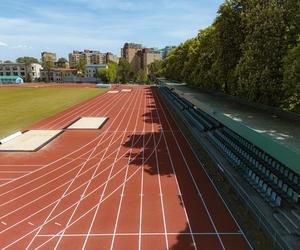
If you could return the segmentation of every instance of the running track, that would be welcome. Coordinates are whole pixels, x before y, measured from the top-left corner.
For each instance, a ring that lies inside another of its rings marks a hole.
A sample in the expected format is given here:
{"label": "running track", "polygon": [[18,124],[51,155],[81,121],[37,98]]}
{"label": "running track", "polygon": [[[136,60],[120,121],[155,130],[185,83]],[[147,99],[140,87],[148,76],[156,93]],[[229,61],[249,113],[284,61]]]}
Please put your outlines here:
{"label": "running track", "polygon": [[108,116],[109,120],[101,130],[94,131],[90,130],[67,131],[39,151],[32,153],[0,153],[0,249],[149,249],[153,250],[166,249],[251,249],[245,236],[192,151],[188,143],[170,116],[158,97],[155,88],[145,87],[132,87],[132,93],[107,94],[100,95],[39,123],[30,129],[62,129],[81,116]]}

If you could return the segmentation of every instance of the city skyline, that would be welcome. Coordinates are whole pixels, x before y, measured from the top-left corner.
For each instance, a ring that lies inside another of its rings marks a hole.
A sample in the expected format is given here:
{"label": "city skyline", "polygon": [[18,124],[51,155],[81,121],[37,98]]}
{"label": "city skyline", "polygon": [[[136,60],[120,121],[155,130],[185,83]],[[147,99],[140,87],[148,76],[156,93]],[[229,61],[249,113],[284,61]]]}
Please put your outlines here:
{"label": "city skyline", "polygon": [[71,0],[58,1],[54,0],[41,3],[40,1],[32,0],[27,1],[23,0],[2,0],[0,4],[0,8],[7,11],[2,12],[0,19],[0,60],[13,60],[21,56],[33,56],[40,59],[40,51],[51,51],[57,53],[58,57],[67,57],[70,51],[87,49],[98,50],[102,52],[110,51],[120,57],[120,50],[125,42],[133,42],[140,43],[147,47],[155,47],[162,48],[168,45],[177,45],[196,35],[199,29],[205,28],[213,22],[221,0],[210,1],[206,0],[197,1],[193,0],[183,1],[166,1],[168,0],[145,2],[131,0],[119,1],[121,0],[101,1]]}

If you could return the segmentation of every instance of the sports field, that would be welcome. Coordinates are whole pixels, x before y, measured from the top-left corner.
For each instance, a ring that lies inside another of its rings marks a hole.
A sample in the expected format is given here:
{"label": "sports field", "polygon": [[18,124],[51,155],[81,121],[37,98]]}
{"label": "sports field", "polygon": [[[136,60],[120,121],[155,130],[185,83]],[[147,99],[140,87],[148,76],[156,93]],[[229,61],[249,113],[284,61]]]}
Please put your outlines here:
{"label": "sports field", "polygon": [[[124,92],[122,87],[116,87],[112,91],[96,97],[31,126],[30,130],[64,130],[61,134],[44,147],[35,152],[0,152],[0,249],[85,249],[182,250],[202,249],[219,250],[252,249],[242,230],[206,172],[205,168],[194,153],[184,135],[169,114],[165,104],[160,100],[156,87],[140,86],[126,86],[131,92]],[[99,129],[90,130],[80,129],[66,129],[70,124],[82,117],[108,117],[107,122]]]}
{"label": "sports field", "polygon": [[55,88],[45,87],[39,88],[32,86],[33,87],[0,88],[0,138],[4,137],[9,134],[28,127],[33,124],[50,116],[60,112],[74,105],[97,95],[107,90],[86,87],[82,88],[69,88],[65,87],[61,88]]}

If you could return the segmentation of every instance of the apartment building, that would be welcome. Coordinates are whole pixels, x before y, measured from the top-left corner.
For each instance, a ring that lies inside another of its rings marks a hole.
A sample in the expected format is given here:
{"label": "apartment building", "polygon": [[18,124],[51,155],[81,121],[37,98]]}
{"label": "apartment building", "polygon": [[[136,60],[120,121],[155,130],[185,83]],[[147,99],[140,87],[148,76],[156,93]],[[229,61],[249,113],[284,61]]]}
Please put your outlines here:
{"label": "apartment building", "polygon": [[18,76],[24,79],[25,79],[30,75],[32,80],[36,80],[40,78],[40,73],[42,69],[42,67],[40,64],[34,63],[29,64],[21,63],[3,63],[1,64],[0,65],[0,76]]}
{"label": "apartment building", "polygon": [[143,50],[142,48],[141,59],[141,69],[147,73],[147,74],[149,73],[148,66],[149,65],[155,61],[160,61],[161,59],[161,55],[160,51],[151,49],[144,48]]}
{"label": "apartment building", "polygon": [[106,61],[105,63],[111,62],[110,61],[115,63],[118,64],[119,62],[119,57],[110,52],[106,53]]}
{"label": "apartment building", "polygon": [[73,51],[73,52],[69,54],[69,62],[70,68],[76,68],[76,66],[80,60],[84,61],[87,65],[96,64],[106,64],[110,61],[117,63],[119,62],[119,58],[115,55],[110,52],[104,53],[99,52],[101,51],[83,50],[85,51]]}
{"label": "apartment building", "polygon": [[156,60],[161,60],[161,56],[160,51],[152,49],[146,48],[142,48],[144,47],[140,44],[130,43],[125,43],[123,49],[122,47],[121,52],[122,58],[126,59],[131,65],[134,72],[136,72],[136,73],[141,70],[145,71],[148,75],[148,65],[155,61]]}
{"label": "apartment building", "polygon": [[57,68],[54,68],[48,71],[46,70],[41,70],[41,77],[40,77],[42,81],[55,82],[65,82],[65,79],[68,78],[72,77],[76,75],[76,69]]}
{"label": "apartment building", "polygon": [[86,65],[87,71],[87,77],[95,77],[96,72],[100,69],[102,68],[107,69],[108,67],[108,65],[106,64],[88,64],[90,65]]}

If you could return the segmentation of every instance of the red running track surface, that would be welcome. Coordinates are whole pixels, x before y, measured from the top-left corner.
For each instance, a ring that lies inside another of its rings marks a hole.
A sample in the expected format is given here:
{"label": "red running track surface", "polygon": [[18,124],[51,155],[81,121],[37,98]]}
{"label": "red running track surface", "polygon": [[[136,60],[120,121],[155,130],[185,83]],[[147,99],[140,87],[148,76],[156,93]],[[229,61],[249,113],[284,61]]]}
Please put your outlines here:
{"label": "red running track surface", "polygon": [[7,249],[183,249],[252,249],[244,234],[213,185],[200,162],[198,161],[185,138],[172,119],[158,97],[154,87],[132,87],[132,93],[103,94],[41,122],[31,128],[36,129],[62,129],[81,116],[109,116],[109,121],[99,130],[90,130],[66,131],[38,152],[28,153],[14,153],[0,152],[0,249]]}

